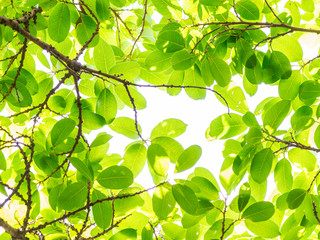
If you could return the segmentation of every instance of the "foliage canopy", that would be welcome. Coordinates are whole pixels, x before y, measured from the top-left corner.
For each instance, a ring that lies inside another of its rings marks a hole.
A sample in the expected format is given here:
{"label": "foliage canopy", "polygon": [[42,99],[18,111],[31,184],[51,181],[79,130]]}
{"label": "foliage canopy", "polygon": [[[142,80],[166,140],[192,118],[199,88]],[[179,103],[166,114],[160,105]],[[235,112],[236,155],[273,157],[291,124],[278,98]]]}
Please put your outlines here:
{"label": "foliage canopy", "polygon": [[[0,226],[5,230],[0,239],[141,239],[145,240],[154,239],[317,239],[320,228],[319,167],[316,154],[320,152],[319,100],[320,94],[320,54],[309,60],[303,58],[302,42],[312,38],[319,42],[320,22],[318,16],[319,0],[288,1],[246,0],[34,0],[25,1],[2,0],[0,6],[0,175],[1,209]],[[142,88],[158,88],[173,96],[184,90],[191,99],[200,100],[212,93],[226,106],[226,112],[212,120],[205,134],[208,140],[224,140],[223,161],[219,177],[214,175],[206,168],[194,167],[202,153],[201,145],[184,146],[174,139],[185,132],[187,124],[178,119],[170,118],[158,123],[149,136],[145,136],[139,122],[139,111],[146,108],[146,98],[138,91]],[[267,85],[277,86],[279,96],[266,98],[253,109],[249,109],[246,100],[257,93],[258,86],[263,89]],[[107,154],[110,140],[122,134],[132,140],[123,154]],[[147,165],[155,186],[150,189],[135,183],[135,179]],[[118,116],[118,110],[131,107],[134,117]],[[194,170],[186,179],[176,179],[175,174],[189,170]],[[109,127],[108,133],[104,132],[105,126]],[[267,196],[267,189],[274,191]]]}

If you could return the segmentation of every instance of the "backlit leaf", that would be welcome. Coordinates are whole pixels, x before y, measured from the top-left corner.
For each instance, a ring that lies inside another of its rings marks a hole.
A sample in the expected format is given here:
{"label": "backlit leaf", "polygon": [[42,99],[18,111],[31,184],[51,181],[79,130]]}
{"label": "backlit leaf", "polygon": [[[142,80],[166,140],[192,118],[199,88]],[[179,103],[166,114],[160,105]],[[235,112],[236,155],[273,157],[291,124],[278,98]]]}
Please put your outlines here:
{"label": "backlit leaf", "polygon": [[199,159],[202,153],[201,147],[197,145],[193,145],[188,148],[183,151],[185,152],[182,152],[176,164],[175,172],[181,172],[186,170],[194,166]]}
{"label": "backlit leaf", "polygon": [[[95,222],[99,227],[105,229],[110,225],[112,218],[112,213],[113,215],[111,203],[110,201],[104,201],[96,204],[92,207],[93,215]],[[98,200],[106,199],[107,197],[106,195],[99,191],[95,189],[94,189],[92,193],[92,202],[94,202]]]}
{"label": "backlit leaf", "polygon": [[224,114],[213,120],[210,125],[209,130],[208,132],[207,130],[207,138],[212,139],[225,139],[236,136],[237,135],[245,131],[247,128],[246,124],[243,121],[241,116],[233,113],[230,113],[230,117],[228,114]]}
{"label": "backlit leaf", "polygon": [[63,142],[71,133],[74,129],[76,125],[75,121],[69,118],[64,118],[56,123],[53,127],[51,131],[51,142],[54,146],[59,144]]}
{"label": "backlit leaf", "polygon": [[271,218],[273,215],[275,211],[273,204],[270,202],[265,201],[261,201],[255,203],[250,206],[243,212],[242,217],[243,218],[247,219],[245,220],[250,220],[253,222],[258,222],[265,221]]}
{"label": "backlit leaf", "polygon": [[260,16],[259,10],[257,6],[252,1],[248,0],[240,0],[235,6],[236,10],[240,15],[243,18],[247,20],[258,20]]}
{"label": "backlit leaf", "polygon": [[266,180],[270,173],[272,165],[272,162],[274,158],[274,154],[270,148],[266,148],[257,153],[254,157],[251,164],[250,173],[253,180],[260,184]]}
{"label": "backlit leaf", "polygon": [[231,79],[231,73],[230,68],[226,62],[218,58],[215,58],[209,61],[209,62],[211,73],[213,76],[213,77],[217,82],[219,86],[224,87],[228,85]]}
{"label": "backlit leaf", "polygon": [[105,169],[98,175],[97,180],[99,184],[106,188],[111,189],[120,189],[125,188],[129,186],[133,183],[133,175],[132,173],[127,167],[123,166],[112,166],[106,169]]}
{"label": "backlit leaf", "polygon": [[151,134],[150,138],[153,139],[157,137],[167,136],[168,137],[174,138],[180,135],[185,132],[187,125],[182,121],[178,119],[171,118],[163,121],[154,127],[151,133]]}
{"label": "backlit leaf", "polygon": [[123,162],[122,166],[124,166],[131,170],[132,173],[135,178],[142,170],[145,164],[147,156],[147,150],[145,146],[137,143],[130,146],[126,151],[123,157],[124,162]]}
{"label": "backlit leaf", "polygon": [[185,44],[185,41],[181,34],[177,31],[169,30],[168,31],[164,31],[160,33],[157,39],[156,44],[157,48],[165,53],[169,53],[178,51],[184,48]]}
{"label": "backlit leaf", "polygon": [[198,201],[196,196],[192,189],[184,185],[178,184],[172,186],[172,192],[175,199],[182,209],[188,213],[192,215],[195,215],[198,207]]}
{"label": "backlit leaf", "polygon": [[110,124],[114,119],[117,113],[117,103],[116,99],[112,93],[111,92],[111,91],[106,88],[102,90],[98,98],[96,106],[96,111],[99,115],[103,116],[107,124]]}
{"label": "backlit leaf", "polygon": [[[112,130],[123,135],[127,136],[127,137],[132,139],[136,139],[139,137],[137,132],[136,129],[135,122],[134,120],[127,117],[118,117],[120,118],[116,118],[109,126]],[[138,127],[141,133],[141,128],[139,124]]]}
{"label": "backlit leaf", "polygon": [[58,202],[59,207],[60,207],[65,210],[70,211],[76,208],[79,208],[83,206],[86,200],[87,196],[88,189],[87,188],[87,184],[84,182],[76,182],[78,183],[73,183],[67,186],[62,192],[59,197]]}
{"label": "backlit leaf", "polygon": [[289,207],[291,209],[295,209],[299,207],[303,201],[307,193],[307,191],[303,189],[294,189],[290,191],[287,197],[288,208]]}
{"label": "backlit leaf", "polygon": [[49,33],[50,38],[59,43],[65,40],[69,32],[71,23],[70,20],[70,12],[67,4],[61,2],[56,5],[52,11],[49,17],[48,31]]}
{"label": "backlit leaf", "polygon": [[158,144],[152,144],[148,147],[147,156],[148,162],[153,170],[154,170],[154,172],[160,176],[164,176],[166,175],[169,168],[170,159],[169,158],[165,150]]}

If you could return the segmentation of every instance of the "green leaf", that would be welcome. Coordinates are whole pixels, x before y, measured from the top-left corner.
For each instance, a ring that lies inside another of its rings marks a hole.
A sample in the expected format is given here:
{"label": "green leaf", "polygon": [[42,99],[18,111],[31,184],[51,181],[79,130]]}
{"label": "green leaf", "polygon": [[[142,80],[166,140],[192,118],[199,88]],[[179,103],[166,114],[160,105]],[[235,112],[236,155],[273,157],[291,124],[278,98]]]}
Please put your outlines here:
{"label": "green leaf", "polygon": [[92,130],[96,130],[102,128],[106,123],[105,119],[101,115],[94,113],[93,112],[88,110],[84,110],[83,112],[82,110],[83,123],[83,127]]}
{"label": "green leaf", "polygon": [[[139,192],[144,189],[137,187],[130,187],[122,190],[118,193],[118,196],[127,196],[129,195],[131,197],[117,199],[115,200],[114,205],[115,212],[117,212],[117,215],[126,215],[131,212],[131,213],[144,205],[145,203],[144,199],[142,197],[144,196],[141,194],[136,194]],[[151,204],[150,200],[152,199],[148,198],[148,205]],[[151,209],[149,205],[148,208],[151,212]]]}
{"label": "green leaf", "polygon": [[118,63],[111,68],[109,72],[109,74],[118,76],[117,75],[121,76],[121,78],[126,80],[129,81],[130,81],[136,78],[140,73],[140,65],[136,62],[120,62],[122,63]]}
{"label": "green leaf", "polygon": [[223,104],[226,105],[225,100],[228,103],[228,107],[231,109],[243,114],[247,112],[249,110],[245,96],[241,88],[237,86],[230,84],[230,85],[224,88],[223,88],[218,85],[214,85],[214,90],[220,94],[221,94],[225,101],[224,100],[219,96],[217,96],[218,100]]}
{"label": "green leaf", "polygon": [[114,120],[117,113],[117,103],[116,99],[109,89],[106,88],[102,90],[98,98],[96,106],[96,113],[104,117],[106,124],[109,124]]}
{"label": "green leaf", "polygon": [[132,228],[127,228],[125,229],[124,229],[120,231],[115,234],[110,238],[108,239],[111,240],[136,240],[137,238],[137,230]]}
{"label": "green leaf", "polygon": [[[191,88],[187,87],[184,88],[186,92],[189,97],[195,100],[204,99],[206,95],[206,90],[204,89],[200,89],[205,87],[205,84],[201,75],[200,71],[195,66],[186,70],[185,69],[184,78],[184,82],[183,80],[184,86],[192,86]],[[201,88],[197,88],[198,87],[202,87]],[[197,87],[196,88],[192,88],[195,87]]]}
{"label": "green leaf", "polygon": [[213,84],[214,80],[214,78],[211,72],[210,63],[210,61],[206,58],[204,58],[203,62],[202,60],[201,69],[201,73],[204,81],[207,86],[211,86]]}
{"label": "green leaf", "polygon": [[165,219],[172,211],[175,207],[176,202],[172,194],[171,187],[171,185],[169,188],[168,184],[166,184],[156,188],[153,194],[152,200],[152,204],[153,210],[159,219]]}
{"label": "green leaf", "polygon": [[73,209],[79,208],[83,206],[87,198],[87,194],[88,190],[87,185],[85,182],[76,182],[78,183],[73,183],[67,186],[62,192],[59,197],[58,202],[58,206],[65,210],[70,211],[75,210]]}
{"label": "green leaf", "polygon": [[15,89],[13,89],[9,95],[8,92],[14,82],[11,80],[2,80],[0,84],[0,90],[3,94],[3,96],[1,94],[1,99],[2,101],[2,97],[8,95],[5,99],[14,106],[19,108],[24,107],[30,106],[32,103],[32,98],[30,93],[26,87],[25,85],[20,82],[17,82],[16,85]]}
{"label": "green leaf", "polygon": [[99,19],[99,20],[103,21],[108,19],[110,15],[110,11],[109,6],[110,8],[109,0],[96,0],[96,7],[95,5],[96,9],[97,15]]}
{"label": "green leaf", "polygon": [[57,157],[45,155],[40,155],[39,159],[36,158],[35,161],[38,167],[44,172],[48,175],[50,175],[54,172],[55,173],[51,176],[54,178],[60,178],[61,176],[61,172],[58,168],[59,165]]}
{"label": "green leaf", "polygon": [[273,134],[277,129],[283,121],[289,112],[291,104],[290,101],[286,100],[283,100],[276,103],[268,109],[267,108],[266,112],[262,118],[264,127],[270,134]]}
{"label": "green leaf", "polygon": [[287,202],[289,209],[295,209],[299,207],[303,201],[307,193],[307,191],[303,189],[294,189],[290,191],[287,197]]}
{"label": "green leaf", "polygon": [[196,60],[195,56],[190,54],[189,51],[185,50],[183,50],[176,52],[172,57],[171,62],[173,69],[178,70],[185,70],[191,67],[192,67]]}
{"label": "green leaf", "polygon": [[259,9],[252,1],[248,0],[242,0],[237,3],[236,3],[235,7],[236,11],[240,14],[241,17],[247,20],[257,20],[260,18],[260,14]]}
{"label": "green leaf", "polygon": [[152,52],[146,57],[145,61],[146,69],[147,67],[148,71],[155,72],[161,72],[171,67],[171,62],[172,54],[168,53],[163,53],[163,52],[159,50],[155,50]]}
{"label": "green leaf", "polygon": [[213,0],[215,1],[209,0],[200,0],[200,2],[199,0],[200,4],[207,6],[216,6],[220,5],[221,1],[222,0]]}
{"label": "green leaf", "polygon": [[291,76],[287,79],[281,79],[279,83],[279,95],[282,99],[287,100],[294,100],[298,94],[299,92],[299,88],[302,81],[302,74],[297,70],[293,70]]}
{"label": "green leaf", "polygon": [[164,176],[166,175],[169,168],[170,159],[169,158],[165,150],[158,144],[152,144],[148,147],[147,156],[148,162],[151,167],[154,171],[154,172],[160,176]]}
{"label": "green leaf", "polygon": [[[168,85],[178,86],[182,86],[184,79],[184,71],[174,71],[171,75],[168,81]],[[181,91],[182,88],[180,87],[176,87],[178,88],[167,88],[166,90],[169,95],[174,96],[178,95]]]}
{"label": "green leaf", "polygon": [[[311,172],[315,170],[317,162],[318,162],[317,159],[313,153],[307,150],[298,148],[293,148],[288,152],[289,160],[297,166],[297,167],[306,169],[307,171]],[[318,135],[317,130],[315,134],[315,140]]]}
{"label": "green leaf", "polygon": [[317,126],[319,127],[317,127],[315,132],[314,135],[314,141],[318,149],[319,147],[320,149],[320,125]]}
{"label": "green leaf", "polygon": [[192,189],[184,185],[178,184],[172,186],[172,192],[174,197],[176,201],[180,206],[183,210],[192,215],[196,215],[196,213],[198,206],[198,201],[196,196]]}
{"label": "green leaf", "polygon": [[230,68],[226,62],[218,58],[214,58],[209,62],[210,66],[211,73],[213,77],[217,82],[219,86],[224,87],[228,85],[231,80],[231,72]]}
{"label": "green leaf", "polygon": [[72,119],[68,118],[64,118],[56,123],[53,127],[51,131],[51,142],[53,146],[55,146],[63,142],[71,133],[75,128],[76,124]]}
{"label": "green leaf", "polygon": [[273,204],[270,202],[265,201],[261,201],[255,203],[250,206],[243,212],[242,217],[243,218],[247,220],[251,220],[253,222],[258,222],[265,221],[271,218],[273,215],[275,211]]}
{"label": "green leaf", "polygon": [[[251,83],[245,75],[243,78],[243,86],[247,94],[251,96],[254,96],[258,89],[258,85],[256,84]],[[262,74],[261,77],[260,79],[262,79]],[[261,71],[262,73],[262,68]],[[254,79],[256,79],[255,77]],[[255,80],[254,82],[256,82]]]}
{"label": "green leaf", "polygon": [[251,232],[260,237],[267,238],[275,238],[280,235],[279,227],[276,223],[271,220],[269,220],[262,222],[255,222],[248,220],[246,220],[245,223],[246,226]]}
{"label": "green leaf", "polygon": [[181,154],[184,150],[180,143],[173,139],[174,138],[166,137],[159,137],[152,139],[151,143],[158,144],[162,146],[168,155],[171,163],[176,163],[176,162]]}
{"label": "green leaf", "polygon": [[185,239],[186,230],[183,227],[173,223],[164,223],[166,224],[162,224],[162,227],[161,225],[163,231],[170,239],[174,239],[179,240]]}
{"label": "green leaf", "polygon": [[[91,38],[97,27],[95,22],[90,16],[86,15],[81,15],[81,22],[77,25],[76,30],[77,38],[79,42],[82,46]],[[96,36],[93,41],[89,44],[89,46],[93,46],[97,44],[99,39],[97,36]]]}
{"label": "green leaf", "polygon": [[183,151],[180,156],[176,164],[175,172],[177,173],[182,172],[194,166],[199,159],[202,153],[201,147],[197,145],[193,145]]}
{"label": "green leaf", "polygon": [[93,181],[91,180],[93,180],[93,176],[92,174],[84,162],[79,159],[74,157],[70,157],[69,160],[72,165],[84,176],[88,179],[87,180]]}
{"label": "green leaf", "polygon": [[253,180],[260,184],[266,180],[270,173],[274,156],[273,152],[269,147],[258,152],[254,157],[251,164],[250,173]]}
{"label": "green leaf", "polygon": [[2,151],[0,151],[0,169],[5,170],[6,170],[6,160],[4,155]]}
{"label": "green leaf", "polygon": [[139,174],[142,170],[145,164],[147,157],[147,151],[146,147],[142,144],[140,144],[136,143],[136,144],[131,145],[126,151],[123,157],[124,162],[123,162],[122,166],[124,166],[128,168],[133,174],[134,178],[139,175]]}
{"label": "green leaf", "polygon": [[264,75],[263,70],[259,62],[254,66],[256,67],[252,68],[249,68],[245,67],[245,76],[249,83],[254,84],[252,85],[260,84],[263,80]]}
{"label": "green leaf", "polygon": [[156,46],[157,48],[165,53],[169,53],[178,51],[184,48],[185,44],[185,41],[183,37],[178,31],[169,30],[167,31],[163,31],[159,34],[156,42]]}
{"label": "green leaf", "polygon": [[58,200],[60,195],[64,189],[64,186],[62,184],[58,184],[60,185],[55,186],[50,190],[49,195],[49,203],[52,209],[55,210],[56,210],[58,204]]}
{"label": "green leaf", "polygon": [[238,209],[241,213],[244,208],[245,208],[249,201],[251,194],[251,189],[249,183],[245,183],[241,185],[239,192],[239,197],[237,202],[238,206]]}
{"label": "green leaf", "polygon": [[228,114],[224,114],[213,120],[210,125],[209,130],[206,135],[210,140],[219,139],[227,139],[235,136],[238,135],[246,130],[247,128],[246,124],[243,121],[241,116],[233,113],[230,113],[230,117]]}
{"label": "green leaf", "polygon": [[[111,202],[109,201],[104,201],[93,205],[92,209],[94,220],[98,227],[105,229],[110,226],[112,218],[113,213],[112,208]],[[108,197],[101,192],[95,189],[94,189],[92,193],[92,202],[94,202],[98,200],[106,199]]]}
{"label": "green leaf", "polygon": [[288,35],[284,35],[283,37],[277,38],[272,41],[272,49],[275,51],[280,51],[285,53],[288,58],[291,62],[296,62],[302,59],[303,55],[303,52],[301,47],[298,41],[293,37]]}
{"label": "green leaf", "polygon": [[157,11],[163,16],[167,18],[171,18],[172,16],[166,1],[160,0],[151,0],[151,1],[156,8]]}
{"label": "green leaf", "polygon": [[[135,139],[139,138],[139,136],[136,130],[135,122],[134,120],[127,117],[118,117],[120,118],[116,118],[109,126],[112,130],[120,134],[127,136],[128,138]],[[138,127],[138,128],[141,133],[141,128],[139,124]]]}
{"label": "green leaf", "polygon": [[[230,234],[231,235],[234,230],[234,226],[233,222],[234,220],[230,218],[226,218],[223,220],[224,219],[220,219],[214,222],[214,224],[208,229],[203,238],[205,240],[219,240],[222,235],[227,238]],[[224,228],[223,226],[228,226],[228,229],[225,229],[225,231],[223,234],[222,232]]]}
{"label": "green leaf", "polygon": [[110,45],[100,38],[99,41],[99,42],[94,48],[93,54],[93,58],[95,63],[96,69],[101,71],[105,73],[108,73],[110,70],[115,64],[116,63],[114,53]]}
{"label": "green leaf", "polygon": [[133,175],[132,173],[127,167],[123,166],[112,166],[105,169],[98,175],[97,180],[101,186],[102,186],[109,189],[122,189],[130,186],[133,182]]}
{"label": "green leaf", "polygon": [[153,139],[159,137],[165,136],[173,138],[180,136],[181,134],[185,132],[187,125],[182,121],[178,119],[171,118],[163,121],[154,127],[151,133],[151,134],[150,138]]}
{"label": "green leaf", "polygon": [[201,199],[205,199],[210,201],[219,199],[219,194],[217,188],[207,179],[203,177],[196,176],[191,179],[192,182],[196,183],[200,190],[200,192],[195,194]]}
{"label": "green leaf", "polygon": [[303,101],[307,100],[314,99],[320,96],[320,83],[319,83],[316,81],[308,80],[310,81],[306,81],[301,84],[299,90],[299,98]]}
{"label": "green leaf", "polygon": [[[131,87],[128,87],[130,94],[134,100],[134,104],[135,104],[137,110],[140,110],[146,108],[147,104],[146,100],[142,94],[138,92],[135,88]],[[128,106],[128,107],[133,108],[131,100],[129,96],[128,97],[128,93],[123,85],[117,85],[115,88],[115,92],[122,102]]]}
{"label": "green leaf", "polygon": [[125,0],[110,0],[111,4],[112,4],[117,7],[120,8],[124,7],[125,6],[127,1]]}
{"label": "green leaf", "polygon": [[284,193],[290,191],[292,187],[293,183],[292,168],[290,163],[287,159],[283,158],[277,164],[274,171],[274,176],[277,187],[278,190],[282,193]]}
{"label": "green leaf", "polygon": [[243,122],[249,127],[258,128],[260,128],[260,126],[256,119],[256,118],[253,113],[252,113],[248,111],[248,112],[245,113],[242,118]]}
{"label": "green leaf", "polygon": [[290,77],[292,72],[291,67],[290,61],[286,55],[279,51],[274,51],[271,53],[270,60],[270,66],[273,71],[273,72],[277,78],[286,79]]}
{"label": "green leaf", "polygon": [[48,32],[51,39],[59,43],[65,40],[69,33],[71,21],[70,20],[70,12],[67,4],[65,3],[58,3],[53,9],[51,13],[50,14],[48,22]]}
{"label": "green leaf", "polygon": [[314,124],[315,120],[312,118],[313,114],[313,109],[308,106],[303,106],[296,110],[296,112],[292,115],[291,120],[291,125],[294,130],[298,132],[302,131],[309,128]]}
{"label": "green leaf", "polygon": [[255,54],[252,48],[252,43],[247,40],[243,38],[239,38],[236,42],[236,46],[235,44],[238,59],[237,59],[241,65],[241,66],[244,65],[246,66],[246,69],[252,69],[259,65],[259,61],[256,60],[258,59],[253,59],[252,55],[253,56],[255,56]]}

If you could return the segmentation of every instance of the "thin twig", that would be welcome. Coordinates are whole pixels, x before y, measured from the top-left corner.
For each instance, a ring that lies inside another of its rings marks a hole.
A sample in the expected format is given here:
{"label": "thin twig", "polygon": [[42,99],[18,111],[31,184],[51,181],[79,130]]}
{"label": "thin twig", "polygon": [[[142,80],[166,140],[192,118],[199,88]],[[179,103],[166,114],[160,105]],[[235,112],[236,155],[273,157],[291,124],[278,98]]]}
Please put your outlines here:
{"label": "thin twig", "polygon": [[144,30],[146,17],[147,13],[147,1],[149,0],[145,0],[144,5],[144,14],[142,20],[142,24],[141,29],[139,34],[135,40],[129,53],[127,57],[126,58],[126,59],[131,57],[134,49],[137,42],[140,38],[142,35]]}

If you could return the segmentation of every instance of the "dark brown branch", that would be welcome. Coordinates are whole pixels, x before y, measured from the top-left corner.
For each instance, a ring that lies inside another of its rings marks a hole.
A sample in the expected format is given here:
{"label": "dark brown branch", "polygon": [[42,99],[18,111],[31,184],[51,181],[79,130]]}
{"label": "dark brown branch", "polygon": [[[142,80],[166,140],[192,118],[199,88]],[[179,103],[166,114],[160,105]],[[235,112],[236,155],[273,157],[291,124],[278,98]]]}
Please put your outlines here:
{"label": "dark brown branch", "polygon": [[139,129],[138,120],[137,111],[134,98],[132,96],[129,89],[127,84],[124,84],[124,86],[125,88],[129,98],[132,105],[135,116],[135,125],[136,131],[138,135],[143,142],[145,142],[145,140],[143,138]]}
{"label": "dark brown branch", "polygon": [[[285,147],[286,149],[292,147],[299,148],[301,149],[313,151],[318,153],[319,151],[320,153],[320,149],[309,146],[304,145],[294,140],[290,141],[286,140],[283,140],[277,137],[272,135],[268,135],[265,139],[267,141],[277,143],[282,143],[286,145]],[[264,130],[262,131],[266,133]]]}
{"label": "dark brown branch", "polygon": [[1,217],[0,220],[0,225],[5,231],[6,232],[11,235],[13,239],[20,240],[28,240],[28,238],[24,236],[24,234],[20,231],[18,229],[14,228],[10,225],[4,220]]}
{"label": "dark brown branch", "polygon": [[308,188],[307,192],[310,192],[314,183],[316,179],[319,175],[320,174],[320,170],[318,170],[316,174],[313,178],[311,183],[310,184],[309,188]]}
{"label": "dark brown branch", "polygon": [[312,200],[313,210],[314,215],[320,225],[320,220],[317,212],[315,202],[313,201]]}
{"label": "dark brown branch", "polygon": [[261,44],[265,42],[270,40],[271,41],[277,38],[288,34],[294,32],[291,30],[288,31],[283,33],[280,33],[274,36],[268,37],[262,40],[255,45],[254,50]]}
{"label": "dark brown branch", "polygon": [[40,47],[48,52],[55,57],[60,61],[64,62],[69,68],[70,69],[72,69],[77,72],[77,71],[81,69],[81,63],[78,62],[74,60],[72,60],[67,56],[66,56],[61,53],[55,48],[53,46],[42,41],[28,32],[26,29],[22,28],[16,20],[9,19],[3,16],[0,16],[0,25],[8,26],[9,27],[13,30],[19,33],[26,38],[33,42]]}
{"label": "dark brown branch", "polygon": [[269,4],[267,0],[265,0],[265,2],[267,6],[278,21],[282,24],[284,24],[284,23],[277,15],[274,11]]}
{"label": "dark brown branch", "polygon": [[37,13],[41,13],[42,11],[42,9],[40,8],[33,8],[30,12],[26,13],[23,17],[15,19],[15,22],[16,20],[19,24],[24,23],[28,23],[31,19],[35,17]]}

